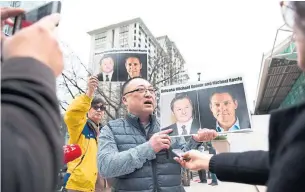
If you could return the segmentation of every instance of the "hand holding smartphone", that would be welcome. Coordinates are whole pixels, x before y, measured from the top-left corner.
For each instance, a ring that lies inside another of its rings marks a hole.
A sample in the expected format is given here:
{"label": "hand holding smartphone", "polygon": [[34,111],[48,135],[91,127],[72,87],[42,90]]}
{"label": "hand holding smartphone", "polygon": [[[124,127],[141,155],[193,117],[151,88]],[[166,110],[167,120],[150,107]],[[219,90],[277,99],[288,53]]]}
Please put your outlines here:
{"label": "hand holding smartphone", "polygon": [[27,27],[38,21],[42,18],[46,16],[50,15],[54,13],[60,13],[61,11],[61,2],[59,1],[53,1],[38,7],[30,11],[16,17],[13,25],[13,34],[15,34],[15,33],[23,28]]}
{"label": "hand holding smartphone", "polygon": [[[170,149],[175,156],[176,157],[181,158],[184,153],[182,150],[176,149]],[[183,160],[187,162],[191,160],[190,159],[189,157],[183,157]]]}

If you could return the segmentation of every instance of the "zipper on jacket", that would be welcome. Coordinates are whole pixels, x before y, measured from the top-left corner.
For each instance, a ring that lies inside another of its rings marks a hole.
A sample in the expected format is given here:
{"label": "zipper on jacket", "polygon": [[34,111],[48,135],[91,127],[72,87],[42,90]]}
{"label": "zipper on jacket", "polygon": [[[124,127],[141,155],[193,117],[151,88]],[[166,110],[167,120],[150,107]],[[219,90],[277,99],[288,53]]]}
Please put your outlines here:
{"label": "zipper on jacket", "polygon": [[[152,166],[150,167],[152,167],[153,177],[153,181],[154,185],[153,188],[153,192],[157,192],[159,187],[158,184],[157,180],[156,167],[156,159],[155,159],[151,161]],[[146,140],[149,141],[151,132],[153,131],[154,127],[153,128],[154,124],[151,122],[149,129],[147,132],[146,136]]]}
{"label": "zipper on jacket", "polygon": [[156,160],[153,160],[152,163],[153,179],[154,184],[153,191],[156,192],[158,191],[158,189],[157,177],[156,172]]}

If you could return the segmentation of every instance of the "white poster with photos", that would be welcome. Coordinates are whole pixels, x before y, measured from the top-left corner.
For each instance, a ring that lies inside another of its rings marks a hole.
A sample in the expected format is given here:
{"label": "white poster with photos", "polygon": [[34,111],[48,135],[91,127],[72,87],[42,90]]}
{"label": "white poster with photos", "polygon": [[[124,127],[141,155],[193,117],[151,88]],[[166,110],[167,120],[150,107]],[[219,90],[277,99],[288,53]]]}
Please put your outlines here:
{"label": "white poster with photos", "polygon": [[148,49],[125,48],[120,49],[111,49],[101,52],[95,53],[94,60],[94,74],[97,75],[100,82],[124,82],[131,78],[140,76],[147,80],[147,71]]}
{"label": "white poster with photos", "polygon": [[220,79],[212,81],[191,83],[180,85],[162,87],[160,90],[160,103],[161,125],[161,130],[170,129],[174,130],[169,135],[173,137],[182,136],[189,136],[197,133],[200,128],[207,128],[217,130],[215,131],[223,133],[234,132],[247,132],[251,131],[251,118],[247,102],[243,79],[242,77],[237,76],[224,79]]}

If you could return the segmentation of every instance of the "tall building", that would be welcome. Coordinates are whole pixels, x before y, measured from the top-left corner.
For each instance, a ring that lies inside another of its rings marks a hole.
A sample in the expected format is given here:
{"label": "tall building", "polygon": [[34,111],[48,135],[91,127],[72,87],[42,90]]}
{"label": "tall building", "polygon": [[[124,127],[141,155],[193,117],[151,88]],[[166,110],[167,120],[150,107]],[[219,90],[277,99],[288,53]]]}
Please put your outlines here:
{"label": "tall building", "polygon": [[295,44],[293,40],[293,34],[278,45],[273,48],[270,52],[264,55],[262,62],[261,70],[260,74],[256,101],[255,104],[255,114],[267,114],[271,111],[275,109],[287,107],[301,102],[305,100],[305,74],[301,71],[297,65],[297,57],[296,48]]}
{"label": "tall building", "polygon": [[[46,3],[48,1],[0,1],[0,7],[16,7],[26,9],[24,10],[28,11],[34,8]],[[11,35],[12,33],[12,27],[6,25],[6,26],[3,27],[3,32],[8,35]]]}
{"label": "tall building", "polygon": [[[94,61],[94,55],[105,50],[116,48],[142,48],[148,50],[148,64],[147,68],[148,76],[151,76],[155,78],[149,79],[158,87],[172,84],[183,83],[188,80],[188,76],[185,72],[172,77],[171,74],[175,74],[179,70],[184,72],[184,64],[185,62],[182,56],[174,42],[170,40],[167,36],[156,38],[154,36],[142,20],[141,18],[137,18],[130,20],[93,30],[88,32],[91,37],[91,43],[89,64],[89,68],[94,70],[99,66],[95,66]],[[112,83],[109,91],[108,97],[113,97],[114,92],[119,92],[120,85]],[[113,114],[118,113],[118,111],[113,110],[113,106],[112,111],[109,109]],[[159,117],[159,110],[157,110],[157,114]],[[166,42],[163,45],[162,42]]]}
{"label": "tall building", "polygon": [[[188,74],[185,68],[185,61],[182,56],[178,48],[174,42],[170,40],[168,36],[162,36],[156,38],[159,43],[161,47],[169,56],[171,61],[172,61],[172,65],[167,65],[165,69],[166,73],[174,73],[170,76],[174,76],[171,78],[165,82],[165,85],[180,84],[187,82],[189,78]],[[174,74],[177,73],[177,75]]]}

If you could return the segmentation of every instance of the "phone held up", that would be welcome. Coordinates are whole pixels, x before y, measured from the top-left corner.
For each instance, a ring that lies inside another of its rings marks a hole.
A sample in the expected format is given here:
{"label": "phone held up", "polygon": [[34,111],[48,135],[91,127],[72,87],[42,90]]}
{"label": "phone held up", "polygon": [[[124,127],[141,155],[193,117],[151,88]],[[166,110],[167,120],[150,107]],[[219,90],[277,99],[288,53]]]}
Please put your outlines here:
{"label": "phone held up", "polygon": [[27,27],[34,23],[38,21],[42,18],[48,15],[50,15],[54,13],[60,13],[61,11],[61,2],[59,1],[53,1],[38,7],[23,14],[19,16],[15,17],[14,24],[12,32],[13,35],[15,33],[23,28]]}

